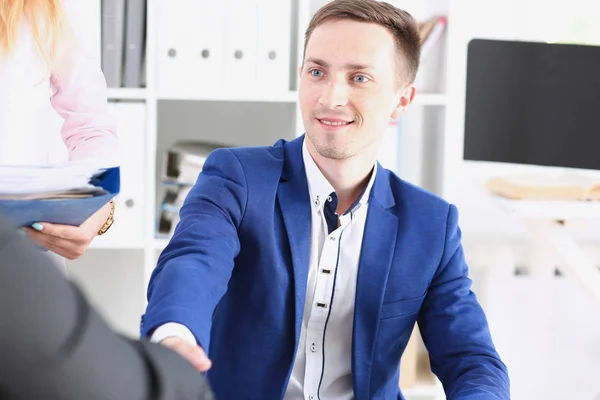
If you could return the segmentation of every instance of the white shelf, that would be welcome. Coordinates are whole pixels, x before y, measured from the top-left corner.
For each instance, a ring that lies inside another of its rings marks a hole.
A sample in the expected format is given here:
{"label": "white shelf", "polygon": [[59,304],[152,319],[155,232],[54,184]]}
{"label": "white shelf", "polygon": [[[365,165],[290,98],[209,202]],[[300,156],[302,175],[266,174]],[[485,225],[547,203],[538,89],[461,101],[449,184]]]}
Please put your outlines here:
{"label": "white shelf", "polygon": [[148,90],[144,88],[108,88],[108,100],[146,100],[148,97]]}
{"label": "white shelf", "polygon": [[203,93],[196,91],[174,90],[162,90],[157,93],[158,100],[184,100],[207,101],[264,102],[287,103],[297,103],[297,92],[291,91],[282,93],[264,92],[258,90],[254,92],[249,92],[241,90],[237,91],[212,91]]}

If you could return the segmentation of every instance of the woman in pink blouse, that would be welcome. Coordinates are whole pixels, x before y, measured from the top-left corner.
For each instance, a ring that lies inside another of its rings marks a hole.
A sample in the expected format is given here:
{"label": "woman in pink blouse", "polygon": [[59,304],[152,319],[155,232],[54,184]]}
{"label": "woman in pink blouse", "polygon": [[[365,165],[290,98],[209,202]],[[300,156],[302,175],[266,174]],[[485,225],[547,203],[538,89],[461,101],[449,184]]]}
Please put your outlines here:
{"label": "woman in pink blouse", "polygon": [[[59,161],[94,159],[102,166],[116,166],[117,143],[114,123],[108,112],[106,83],[90,39],[85,34],[85,12],[82,8],[88,0],[0,0],[0,164],[44,164]],[[111,221],[115,205],[111,201],[79,227],[52,224],[41,221],[24,230],[32,241],[65,258],[74,259],[82,255],[96,235],[104,232]]]}

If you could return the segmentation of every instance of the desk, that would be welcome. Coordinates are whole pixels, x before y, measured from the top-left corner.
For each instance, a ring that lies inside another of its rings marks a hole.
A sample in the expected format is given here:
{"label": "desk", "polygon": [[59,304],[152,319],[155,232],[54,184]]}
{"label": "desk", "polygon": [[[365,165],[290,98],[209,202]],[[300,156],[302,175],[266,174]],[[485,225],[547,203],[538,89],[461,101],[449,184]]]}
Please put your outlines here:
{"label": "desk", "polygon": [[525,227],[532,236],[536,250],[535,255],[537,262],[533,269],[534,273],[548,273],[548,260],[555,259],[562,268],[562,272],[577,279],[582,286],[600,303],[600,271],[574,239],[570,235],[565,226],[568,220],[583,219],[600,219],[600,202],[572,201],[518,200],[513,200],[496,197],[495,202],[506,212],[516,215],[523,222]]}

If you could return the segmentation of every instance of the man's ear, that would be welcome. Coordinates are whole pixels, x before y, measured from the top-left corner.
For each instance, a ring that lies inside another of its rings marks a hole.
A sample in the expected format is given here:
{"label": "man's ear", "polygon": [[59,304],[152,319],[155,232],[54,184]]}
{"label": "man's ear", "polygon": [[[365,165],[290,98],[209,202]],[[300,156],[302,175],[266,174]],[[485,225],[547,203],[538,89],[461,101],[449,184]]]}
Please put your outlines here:
{"label": "man's ear", "polygon": [[396,104],[392,111],[391,118],[396,121],[404,111],[413,100],[416,92],[416,88],[411,84],[409,84],[399,89]]}

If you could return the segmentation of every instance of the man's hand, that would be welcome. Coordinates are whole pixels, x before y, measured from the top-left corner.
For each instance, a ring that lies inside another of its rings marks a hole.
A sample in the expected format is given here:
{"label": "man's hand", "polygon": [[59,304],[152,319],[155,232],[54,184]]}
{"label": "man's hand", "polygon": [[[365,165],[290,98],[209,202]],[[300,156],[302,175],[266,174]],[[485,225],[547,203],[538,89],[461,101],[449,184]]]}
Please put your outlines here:
{"label": "man's hand", "polygon": [[102,227],[110,215],[111,205],[107,203],[80,226],[79,227],[66,225],[53,224],[44,222],[35,224],[31,227],[23,228],[29,238],[35,243],[49,250],[70,260],[76,259],[82,256],[97,233]]}
{"label": "man's hand", "polygon": [[165,346],[176,352],[194,366],[199,372],[205,372],[211,368],[212,364],[211,360],[207,356],[201,346],[191,344],[182,338],[176,337],[169,337],[162,340],[160,343]]}

